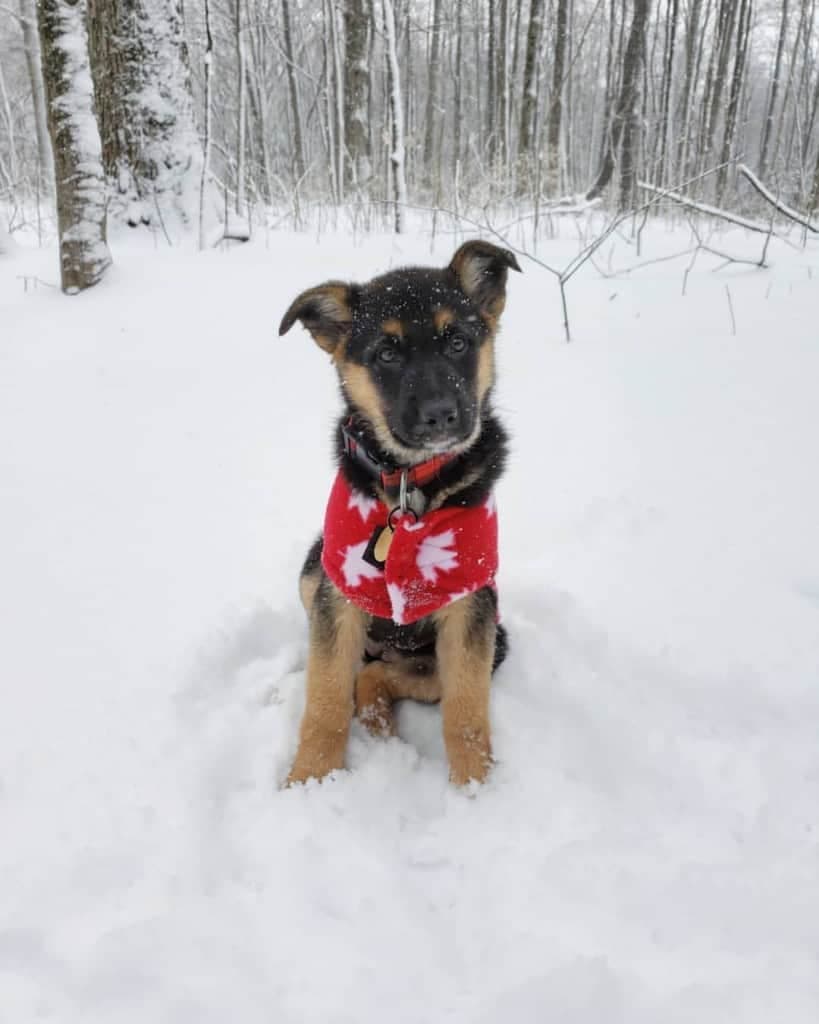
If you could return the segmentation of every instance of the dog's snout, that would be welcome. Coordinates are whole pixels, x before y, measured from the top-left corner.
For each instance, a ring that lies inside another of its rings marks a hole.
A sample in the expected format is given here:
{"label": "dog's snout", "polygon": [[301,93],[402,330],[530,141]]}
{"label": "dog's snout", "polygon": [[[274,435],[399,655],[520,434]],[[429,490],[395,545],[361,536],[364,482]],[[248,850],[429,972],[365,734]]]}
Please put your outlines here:
{"label": "dog's snout", "polygon": [[419,418],[421,427],[433,432],[451,429],[457,425],[458,419],[458,407],[454,399],[446,398],[433,398],[421,402],[419,406]]}

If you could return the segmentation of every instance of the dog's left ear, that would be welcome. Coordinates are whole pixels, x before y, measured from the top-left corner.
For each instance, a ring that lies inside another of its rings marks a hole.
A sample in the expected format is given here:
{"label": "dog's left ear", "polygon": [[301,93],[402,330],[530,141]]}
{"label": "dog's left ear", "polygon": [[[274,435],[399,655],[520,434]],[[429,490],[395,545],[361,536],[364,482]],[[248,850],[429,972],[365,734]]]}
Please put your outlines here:
{"label": "dog's left ear", "polygon": [[477,305],[481,312],[494,319],[498,319],[504,308],[508,268],[520,272],[521,269],[515,256],[511,251],[480,240],[465,242],[454,254],[449,267],[462,291]]}
{"label": "dog's left ear", "polygon": [[343,282],[331,281],[302,292],[293,302],[285,314],[279,326],[279,335],[285,334],[293,325],[296,320],[300,321],[321,348],[332,354],[341,340],[349,333],[352,320],[352,306],[354,287]]}

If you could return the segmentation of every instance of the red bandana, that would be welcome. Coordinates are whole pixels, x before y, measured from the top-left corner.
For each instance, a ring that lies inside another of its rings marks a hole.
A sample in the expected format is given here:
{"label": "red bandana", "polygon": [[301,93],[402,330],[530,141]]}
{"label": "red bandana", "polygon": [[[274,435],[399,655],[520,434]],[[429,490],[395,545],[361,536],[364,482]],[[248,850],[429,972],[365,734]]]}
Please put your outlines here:
{"label": "red bandana", "polygon": [[400,625],[409,624],[485,586],[494,584],[498,563],[497,519],[493,494],[480,505],[473,507],[449,507],[426,513],[414,523],[412,514],[393,520],[395,528],[382,570],[363,558],[379,528],[387,528],[389,510],[380,502],[353,489],[339,471],[329,498],[325,518],[322,564],[329,578],[348,599],[371,615],[391,620]]}

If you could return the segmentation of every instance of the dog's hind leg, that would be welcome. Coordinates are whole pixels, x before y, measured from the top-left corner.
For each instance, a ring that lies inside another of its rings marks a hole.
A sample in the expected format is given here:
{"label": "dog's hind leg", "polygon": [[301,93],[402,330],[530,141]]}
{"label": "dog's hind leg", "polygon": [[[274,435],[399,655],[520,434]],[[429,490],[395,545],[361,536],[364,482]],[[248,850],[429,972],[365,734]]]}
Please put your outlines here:
{"label": "dog's hind leg", "polygon": [[365,616],[355,605],[344,599],[326,577],[322,576],[313,594],[310,611],[310,635],[306,687],[306,703],[300,731],[299,746],[286,783],[303,782],[312,777],[320,779],[333,770],[343,768],[353,704],[355,676],[363,654],[365,637]]}
{"label": "dog's hind leg", "polygon": [[440,681],[428,659],[419,660],[408,657],[389,661],[376,660],[365,665],[358,674],[355,691],[356,714],[372,735],[385,737],[396,735],[396,729],[393,707],[395,700],[410,699],[433,704],[441,699]]}

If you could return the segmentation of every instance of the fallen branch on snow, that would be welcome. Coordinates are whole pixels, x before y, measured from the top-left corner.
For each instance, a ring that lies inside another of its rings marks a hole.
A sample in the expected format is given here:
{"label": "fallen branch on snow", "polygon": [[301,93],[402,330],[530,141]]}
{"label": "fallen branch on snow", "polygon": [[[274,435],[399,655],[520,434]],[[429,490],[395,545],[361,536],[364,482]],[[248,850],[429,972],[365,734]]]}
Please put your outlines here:
{"label": "fallen branch on snow", "polygon": [[660,189],[645,182],[638,182],[639,189],[669,199],[677,204],[704,214],[715,217],[757,233],[767,234],[771,233],[769,226],[753,221],[711,205],[693,200],[674,191]]}
{"label": "fallen branch on snow", "polygon": [[763,198],[787,218],[815,233],[819,233],[819,226],[812,223],[800,213],[781,201],[772,193],[763,184],[745,164],[739,164],[737,169]]}

